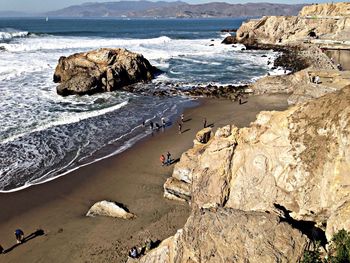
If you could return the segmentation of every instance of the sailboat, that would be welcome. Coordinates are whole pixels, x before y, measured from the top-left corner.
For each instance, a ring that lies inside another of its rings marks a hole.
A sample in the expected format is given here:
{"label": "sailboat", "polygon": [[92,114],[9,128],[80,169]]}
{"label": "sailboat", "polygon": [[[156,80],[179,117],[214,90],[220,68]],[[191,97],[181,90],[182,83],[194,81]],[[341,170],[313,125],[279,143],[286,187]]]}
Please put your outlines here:
{"label": "sailboat", "polygon": [[46,22],[48,22],[49,18],[47,16],[46,18]]}

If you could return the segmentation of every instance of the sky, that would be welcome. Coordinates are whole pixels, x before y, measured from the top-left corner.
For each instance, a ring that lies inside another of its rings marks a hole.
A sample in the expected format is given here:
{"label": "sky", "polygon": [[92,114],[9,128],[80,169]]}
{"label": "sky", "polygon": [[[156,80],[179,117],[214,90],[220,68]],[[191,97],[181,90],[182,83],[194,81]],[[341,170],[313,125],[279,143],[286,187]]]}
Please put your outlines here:
{"label": "sky", "polygon": [[[51,11],[66,7],[73,5],[81,4],[87,2],[111,2],[114,0],[0,0],[0,11],[5,11],[9,10],[14,11],[21,11],[33,13]],[[331,2],[331,0],[242,0],[215,0],[215,2],[225,2],[234,4],[235,3],[258,2],[283,3],[288,4],[308,3],[312,3]],[[205,3],[210,2],[214,2],[210,0],[182,0],[182,1],[193,4]],[[342,2],[342,1],[332,1],[335,2]],[[347,1],[343,0],[343,3]]]}

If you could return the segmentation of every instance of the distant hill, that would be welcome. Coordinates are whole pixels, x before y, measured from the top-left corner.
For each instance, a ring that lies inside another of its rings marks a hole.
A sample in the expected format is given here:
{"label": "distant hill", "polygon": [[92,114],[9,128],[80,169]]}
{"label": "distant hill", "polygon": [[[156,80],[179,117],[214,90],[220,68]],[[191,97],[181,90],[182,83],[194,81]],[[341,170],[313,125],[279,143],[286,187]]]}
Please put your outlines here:
{"label": "distant hill", "polygon": [[31,16],[31,14],[23,12],[13,11],[0,11],[0,17],[26,17]]}
{"label": "distant hill", "polygon": [[121,1],[117,2],[93,3],[87,3],[80,5],[69,6],[69,7],[55,11],[49,12],[45,15],[51,16],[64,17],[152,17],[167,18],[171,17],[184,18],[226,17],[244,17],[270,15],[296,15],[304,5],[301,4],[295,5],[264,3],[230,4],[222,2],[217,2],[193,5],[181,1],[171,2],[157,1],[159,2],[143,1]]}

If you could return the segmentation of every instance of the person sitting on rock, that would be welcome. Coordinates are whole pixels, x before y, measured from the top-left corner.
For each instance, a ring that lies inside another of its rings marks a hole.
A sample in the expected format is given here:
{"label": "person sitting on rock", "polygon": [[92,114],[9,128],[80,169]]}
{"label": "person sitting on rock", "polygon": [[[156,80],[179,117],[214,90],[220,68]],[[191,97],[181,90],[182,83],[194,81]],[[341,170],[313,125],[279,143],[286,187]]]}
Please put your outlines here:
{"label": "person sitting on rock", "polygon": [[315,83],[318,84],[320,83],[320,77],[317,75],[315,78]]}

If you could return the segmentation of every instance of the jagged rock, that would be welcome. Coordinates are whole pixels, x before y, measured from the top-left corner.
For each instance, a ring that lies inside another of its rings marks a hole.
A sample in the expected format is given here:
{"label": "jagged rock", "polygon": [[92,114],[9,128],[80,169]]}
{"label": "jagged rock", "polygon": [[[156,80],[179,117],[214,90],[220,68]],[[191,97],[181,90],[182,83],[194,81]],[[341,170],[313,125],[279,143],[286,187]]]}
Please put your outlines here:
{"label": "jagged rock", "polygon": [[210,140],[212,131],[213,130],[209,127],[203,129],[198,132],[197,131],[196,138],[197,142],[205,144],[206,143]]}
{"label": "jagged rock", "polygon": [[164,197],[172,200],[183,201],[189,202],[191,198],[191,185],[183,181],[181,181],[173,177],[169,177],[166,181],[164,185]]}
{"label": "jagged rock", "polygon": [[320,4],[305,6],[300,12],[300,16],[350,16],[350,7],[349,3],[343,2],[345,3],[328,3]]}
{"label": "jagged rock", "polygon": [[[341,89],[350,84],[350,72],[342,72],[335,70],[314,70],[309,68],[286,76],[268,76],[258,80],[250,86],[255,94],[261,94],[286,93],[291,94],[287,101],[291,105],[305,102],[307,101]],[[319,76],[321,81],[319,84],[313,83],[312,80],[314,76]]]}
{"label": "jagged rock", "polygon": [[[300,261],[309,243],[309,239],[298,230],[293,228],[288,224],[282,221],[275,215],[259,212],[245,212],[233,209],[221,208],[214,209],[208,209],[194,210],[188,220],[183,229],[178,231],[174,236],[165,240],[155,249],[151,251],[135,262],[149,263],[173,263],[190,262],[194,263],[205,262],[294,262]],[[128,260],[129,263],[136,261],[134,260]]]}
{"label": "jagged rock", "polygon": [[[341,90],[324,96],[281,112],[261,112],[254,123],[248,128],[225,127],[225,131],[218,131],[212,139],[197,152],[199,156],[190,158],[197,163],[189,162],[191,172],[192,194],[191,204],[193,208],[213,206],[223,206],[248,211],[252,210],[276,212],[276,204],[288,211],[290,216],[297,220],[310,220],[315,222],[319,225],[326,225],[327,239],[331,237],[335,230],[342,228],[350,230],[349,220],[338,220],[349,216],[350,189],[348,179],[348,172],[350,168],[350,92],[350,85]],[[185,169],[186,164],[180,159],[179,165]]]}
{"label": "jagged rock", "polygon": [[104,48],[84,53],[79,53],[66,57],[60,58],[54,74],[54,82],[62,83],[57,88],[57,93],[64,96],[74,94],[82,95],[105,91],[110,91],[123,88],[125,86],[139,82],[146,82],[151,80],[157,71],[142,55],[131,52],[125,49],[111,49]]}
{"label": "jagged rock", "polygon": [[225,44],[236,44],[237,42],[235,36],[228,36],[220,43]]}
{"label": "jagged rock", "polygon": [[[309,42],[315,40],[310,36],[314,35],[317,41],[324,39],[341,40],[349,38],[350,21],[349,19],[349,9],[350,3],[335,3],[333,4],[321,4],[310,7],[307,6],[303,8],[298,16],[274,16],[264,17],[260,19],[253,19],[242,25],[238,30],[236,36],[236,40],[241,43],[249,45],[264,44],[280,45],[285,44]],[[341,16],[344,12],[345,16]]]}
{"label": "jagged rock", "polygon": [[123,206],[114,202],[104,200],[96,203],[90,208],[86,215],[91,217],[98,216],[104,216],[120,218],[125,219],[132,219],[136,216],[135,215],[127,211],[127,209],[122,207]]}

